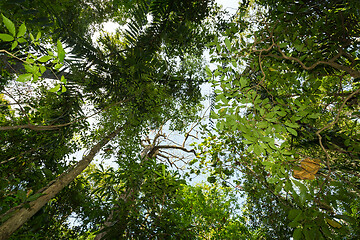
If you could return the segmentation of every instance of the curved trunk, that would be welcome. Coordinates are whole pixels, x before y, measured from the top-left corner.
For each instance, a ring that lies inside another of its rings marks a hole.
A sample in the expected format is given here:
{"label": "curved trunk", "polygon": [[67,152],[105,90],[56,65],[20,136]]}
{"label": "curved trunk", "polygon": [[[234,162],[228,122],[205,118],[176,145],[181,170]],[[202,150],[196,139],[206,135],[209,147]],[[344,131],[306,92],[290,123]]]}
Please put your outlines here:
{"label": "curved trunk", "polygon": [[37,192],[44,194],[33,201],[29,203],[30,207],[26,208],[22,206],[13,208],[6,213],[5,216],[10,216],[0,227],[0,240],[4,240],[8,239],[13,232],[14,232],[33,216],[37,212],[51,199],[58,193],[66,186],[70,183],[90,164],[94,157],[101,149],[105,145],[122,131],[123,127],[120,127],[110,134],[102,139],[100,142],[93,146],[88,154],[80,161],[73,167],[68,170],[62,174],[49,184],[45,187]]}

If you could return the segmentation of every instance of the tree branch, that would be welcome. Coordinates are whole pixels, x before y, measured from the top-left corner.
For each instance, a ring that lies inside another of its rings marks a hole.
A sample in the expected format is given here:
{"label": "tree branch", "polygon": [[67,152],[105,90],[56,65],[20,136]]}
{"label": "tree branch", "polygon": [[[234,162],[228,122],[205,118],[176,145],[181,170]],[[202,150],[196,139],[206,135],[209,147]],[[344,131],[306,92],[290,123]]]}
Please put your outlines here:
{"label": "tree branch", "polygon": [[195,150],[193,149],[189,150],[184,147],[175,145],[161,145],[157,146],[154,146],[153,148],[154,150],[165,149],[176,149],[191,153],[191,152],[194,153],[195,157],[197,155]]}

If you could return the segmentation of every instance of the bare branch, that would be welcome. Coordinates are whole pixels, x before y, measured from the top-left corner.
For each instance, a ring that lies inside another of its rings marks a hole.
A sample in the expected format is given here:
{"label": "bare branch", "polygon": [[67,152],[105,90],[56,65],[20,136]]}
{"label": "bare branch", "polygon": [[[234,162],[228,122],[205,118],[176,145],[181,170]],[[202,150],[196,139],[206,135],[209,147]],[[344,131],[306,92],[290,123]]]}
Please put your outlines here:
{"label": "bare branch", "polygon": [[195,150],[193,149],[189,150],[184,147],[180,146],[172,145],[161,145],[159,146],[154,146],[155,151],[156,150],[161,149],[176,149],[191,153],[191,152],[194,153],[195,157],[197,155]]}
{"label": "bare branch", "polygon": [[202,120],[206,117],[205,116],[210,108],[210,105],[205,111],[202,117],[197,122],[193,124],[189,131],[185,134],[185,138],[182,145],[184,147],[187,140],[189,136],[193,137],[193,138],[197,139],[198,138],[192,135],[190,135],[190,131],[191,133],[193,130],[200,122]]}
{"label": "bare branch", "polygon": [[29,62],[25,61],[20,58],[19,58],[11,53],[5,50],[0,50],[0,53],[5,53],[14,58],[22,62],[28,64],[32,64]]}

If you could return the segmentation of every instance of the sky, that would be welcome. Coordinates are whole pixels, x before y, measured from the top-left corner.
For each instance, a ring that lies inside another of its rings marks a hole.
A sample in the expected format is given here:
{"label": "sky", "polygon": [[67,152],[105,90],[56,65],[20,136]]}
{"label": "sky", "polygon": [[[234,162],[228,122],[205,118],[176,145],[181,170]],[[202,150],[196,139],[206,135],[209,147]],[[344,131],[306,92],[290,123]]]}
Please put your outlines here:
{"label": "sky", "polygon": [[[229,12],[230,13],[234,13],[236,12],[239,0],[215,0],[217,1],[214,1],[223,6],[223,8]],[[118,25],[117,23],[111,22],[110,21],[103,24],[105,32],[106,31],[111,32],[115,32],[116,29]],[[99,33],[96,33],[93,38],[94,39],[96,39],[99,35]]]}
{"label": "sky", "polygon": [[223,6],[224,9],[231,13],[235,13],[236,12],[239,0],[216,0],[217,3]]}

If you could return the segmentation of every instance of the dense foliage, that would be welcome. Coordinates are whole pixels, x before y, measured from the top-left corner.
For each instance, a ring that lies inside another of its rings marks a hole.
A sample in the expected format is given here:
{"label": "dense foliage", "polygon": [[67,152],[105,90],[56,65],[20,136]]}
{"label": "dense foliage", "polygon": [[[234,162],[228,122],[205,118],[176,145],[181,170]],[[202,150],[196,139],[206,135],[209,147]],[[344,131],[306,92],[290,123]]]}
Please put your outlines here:
{"label": "dense foliage", "polygon": [[[234,16],[228,17],[211,1],[185,0],[122,1],[118,0],[14,1],[0,1],[0,157],[0,239],[291,239],[358,239],[360,234],[359,94],[360,64],[360,5],[358,1],[241,1]],[[210,82],[212,86],[210,125],[206,126],[201,107],[201,85]],[[188,180],[198,174],[205,174],[209,183],[192,186]],[[113,33],[102,31],[102,24],[107,21],[117,22],[119,28]],[[203,52],[209,49],[211,61],[216,67],[205,67]],[[200,131],[203,139],[189,145],[185,142],[199,137],[194,131]],[[172,139],[170,131],[175,131],[185,137]],[[99,39],[91,39],[96,31],[100,31]],[[96,158],[112,164],[94,163]],[[190,161],[186,161],[182,153],[189,153]],[[182,161],[180,168],[174,160]]]}
{"label": "dense foliage", "polygon": [[358,101],[359,93],[358,80],[360,75],[359,60],[359,28],[360,20],[356,1],[258,1],[253,5],[245,4],[239,9],[238,16],[220,38],[211,43],[214,62],[218,63],[218,68],[212,72],[208,69],[209,76],[215,78],[213,81],[216,95],[216,102],[212,117],[217,120],[216,128],[217,134],[207,139],[199,148],[206,154],[198,159],[201,167],[210,160],[213,174],[208,180],[215,181],[217,177],[226,178],[236,177],[235,183],[247,193],[246,212],[252,226],[267,229],[266,236],[270,239],[322,239],[359,239],[359,154]]}

